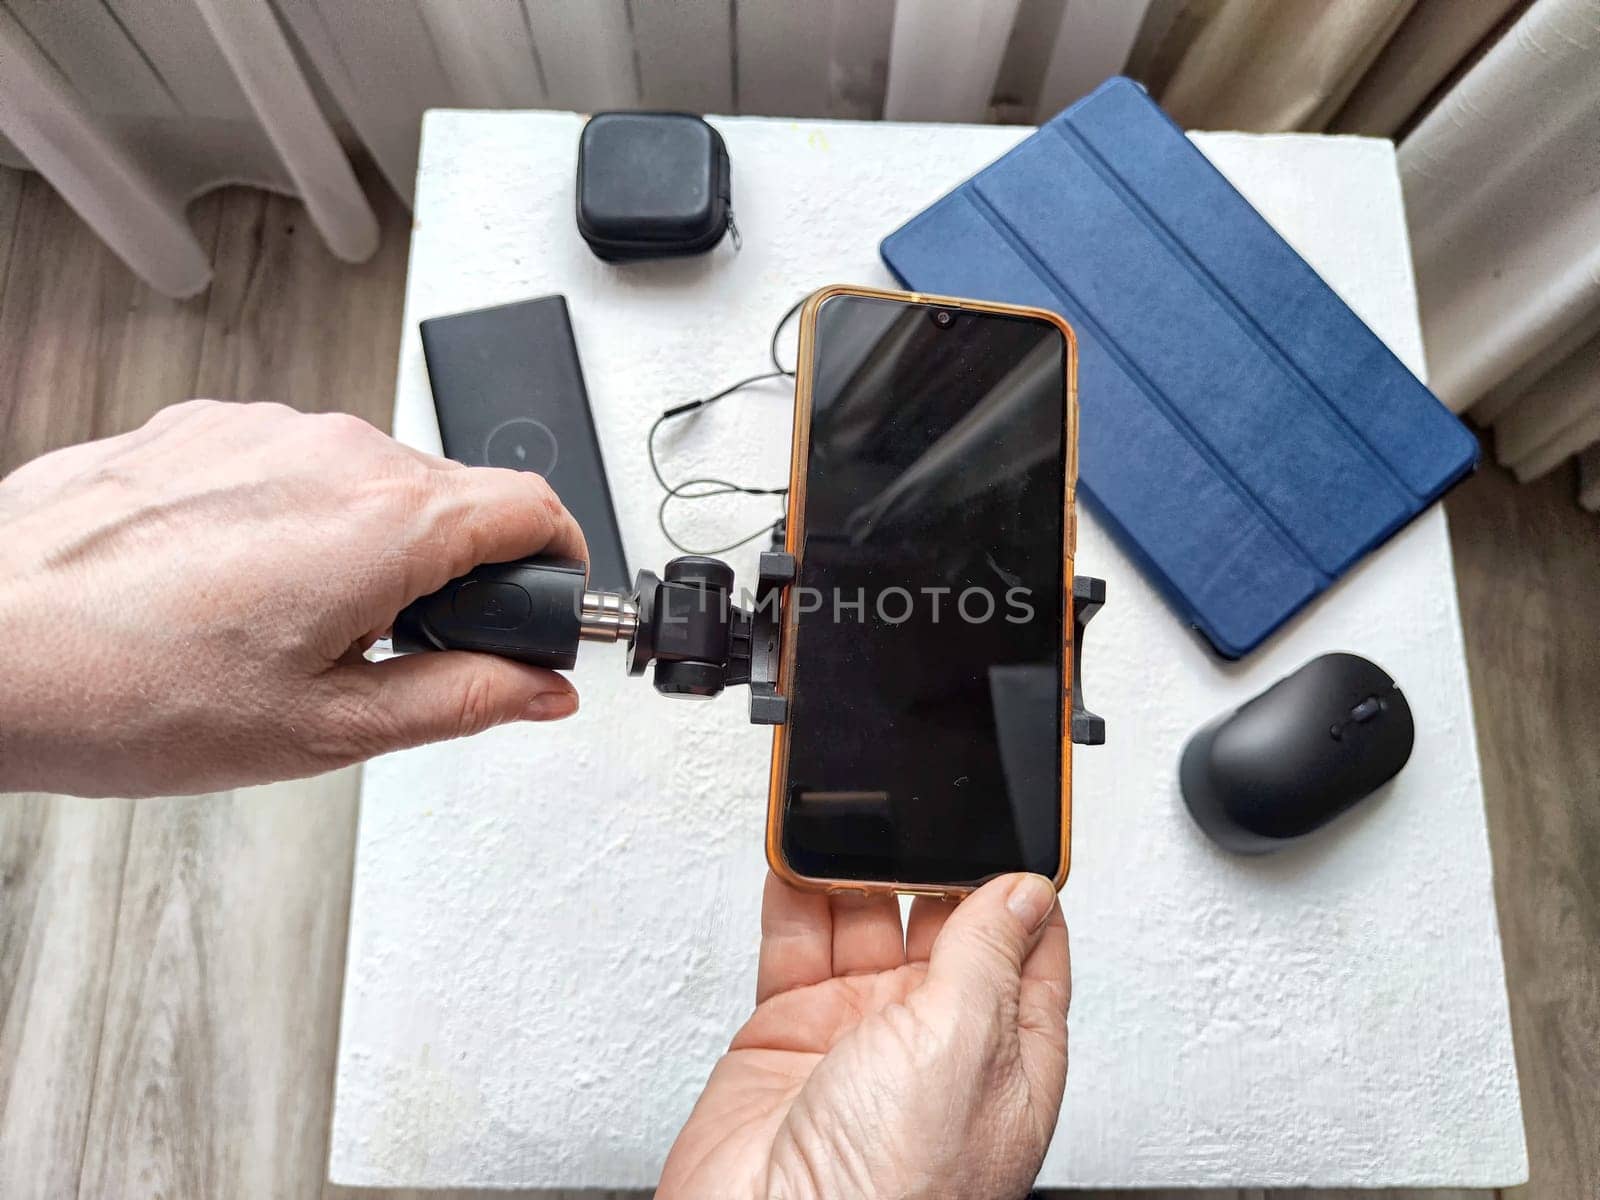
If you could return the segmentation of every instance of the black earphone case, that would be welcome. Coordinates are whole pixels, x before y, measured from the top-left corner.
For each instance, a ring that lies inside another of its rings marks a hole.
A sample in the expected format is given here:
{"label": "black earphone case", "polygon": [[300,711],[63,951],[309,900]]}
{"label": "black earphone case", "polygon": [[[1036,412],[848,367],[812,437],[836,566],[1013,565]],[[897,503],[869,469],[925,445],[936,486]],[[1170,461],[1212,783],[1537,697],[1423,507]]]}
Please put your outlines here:
{"label": "black earphone case", "polygon": [[596,255],[608,261],[628,261],[699,254],[714,248],[732,226],[730,159],[721,135],[698,115],[674,112],[607,112],[593,115],[581,133],[577,168],[576,209],[578,230]]}

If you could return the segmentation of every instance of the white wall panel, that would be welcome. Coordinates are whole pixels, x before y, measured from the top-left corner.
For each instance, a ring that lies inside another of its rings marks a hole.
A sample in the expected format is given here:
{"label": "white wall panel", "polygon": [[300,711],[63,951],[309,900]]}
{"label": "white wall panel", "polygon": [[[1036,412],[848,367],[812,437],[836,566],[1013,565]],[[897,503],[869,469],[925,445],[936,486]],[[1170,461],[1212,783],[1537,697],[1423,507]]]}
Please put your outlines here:
{"label": "white wall panel", "polygon": [[1037,119],[1045,121],[1113,75],[1122,72],[1152,0],[1067,0],[1038,100]]}
{"label": "white wall panel", "polygon": [[730,113],[733,109],[733,57],[731,0],[633,0],[630,7],[634,44],[642,94],[651,106],[698,112]]}
{"label": "white wall panel", "polygon": [[148,0],[106,0],[107,6],[161,82],[175,104],[185,113],[216,120],[253,119],[253,112],[235,76],[193,3],[152,3]]}
{"label": "white wall panel", "polygon": [[1019,0],[969,0],[957,5],[936,0],[900,0],[895,9],[884,116],[890,120],[958,122],[980,122],[987,116],[990,100],[1016,15]]}
{"label": "white wall panel", "polygon": [[385,0],[381,3],[351,3],[346,0],[272,0],[359,136],[396,192],[409,203],[414,185],[421,113],[430,107],[450,105],[456,98],[414,0]]}
{"label": "white wall panel", "polygon": [[883,115],[896,0],[833,0],[832,35],[829,58],[830,84],[829,115],[849,119],[877,119]]}
{"label": "white wall panel", "polygon": [[830,112],[832,6],[822,4],[772,3],[767,0],[732,0],[737,36],[737,109],[743,113],[767,115],[822,116]]}
{"label": "white wall panel", "polygon": [[41,52],[59,69],[90,111],[122,115],[176,115],[179,109],[170,91],[110,11],[97,0],[6,0],[4,6]]}
{"label": "white wall panel", "polygon": [[5,66],[0,88],[0,131],[131,268],[168,295],[186,296],[203,289],[210,279],[209,260],[160,181],[107,132],[69,82],[6,8],[0,8],[0,60]]}
{"label": "white wall panel", "polygon": [[587,112],[638,105],[640,98],[629,17],[625,0],[522,0],[544,73],[549,106]]}
{"label": "white wall panel", "polygon": [[545,91],[526,13],[519,0],[418,0],[419,10],[455,96],[453,103],[468,107],[494,108],[538,107],[546,102]]}

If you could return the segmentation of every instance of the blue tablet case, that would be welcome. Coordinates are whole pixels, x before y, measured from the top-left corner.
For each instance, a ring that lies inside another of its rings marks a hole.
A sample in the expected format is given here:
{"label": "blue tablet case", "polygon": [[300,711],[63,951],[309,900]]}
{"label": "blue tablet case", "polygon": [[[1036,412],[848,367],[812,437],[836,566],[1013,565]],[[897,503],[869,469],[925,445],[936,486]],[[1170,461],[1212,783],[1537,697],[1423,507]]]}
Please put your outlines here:
{"label": "blue tablet case", "polygon": [[1201,154],[1136,83],[1116,77],[883,240],[880,253],[892,272],[912,290],[1041,306],[1065,315],[1079,339],[1080,491],[1179,613],[1229,659],[1244,655],[1477,464],[1478,443]]}

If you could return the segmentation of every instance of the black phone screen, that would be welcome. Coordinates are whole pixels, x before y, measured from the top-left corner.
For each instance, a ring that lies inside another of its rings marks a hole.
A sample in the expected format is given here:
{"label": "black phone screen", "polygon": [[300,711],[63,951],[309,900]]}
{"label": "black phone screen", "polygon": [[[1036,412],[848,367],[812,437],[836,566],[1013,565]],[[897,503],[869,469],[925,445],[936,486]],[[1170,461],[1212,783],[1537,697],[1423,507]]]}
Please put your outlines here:
{"label": "black phone screen", "polygon": [[917,884],[974,884],[1003,871],[1031,870],[1053,878],[1060,867],[1064,684],[1064,508],[1067,483],[1066,340],[1056,326],[1038,319],[839,294],[820,303],[812,346],[812,393],[799,574],[787,601],[796,620],[781,849],[788,866],[806,877]]}

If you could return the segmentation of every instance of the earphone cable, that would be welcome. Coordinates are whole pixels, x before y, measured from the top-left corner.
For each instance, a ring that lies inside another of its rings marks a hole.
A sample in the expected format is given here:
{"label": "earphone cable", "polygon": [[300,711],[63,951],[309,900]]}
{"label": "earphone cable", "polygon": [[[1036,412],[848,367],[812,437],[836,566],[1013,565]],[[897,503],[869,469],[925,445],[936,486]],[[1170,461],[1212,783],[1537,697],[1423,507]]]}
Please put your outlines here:
{"label": "earphone cable", "polygon": [[720,554],[744,545],[773,530],[784,520],[781,516],[738,540],[716,549],[695,549],[680,542],[668,528],[665,511],[674,500],[684,501],[701,500],[723,495],[786,496],[789,490],[787,486],[771,488],[753,487],[714,477],[699,477],[670,485],[662,472],[656,446],[657,433],[667,421],[695,412],[749,387],[770,380],[793,377],[796,371],[783,365],[779,356],[778,343],[783,330],[798,312],[804,302],[804,297],[789,308],[778,321],[769,340],[769,358],[774,369],[746,377],[709,396],[690,401],[663,411],[652,424],[647,435],[647,456],[653,476],[665,493],[657,509],[657,522],[662,534],[674,548],[685,554]]}

